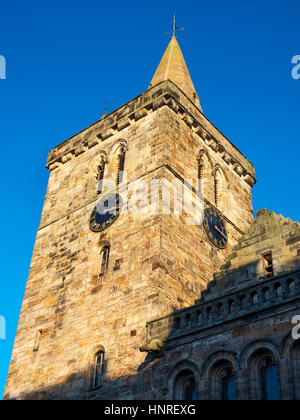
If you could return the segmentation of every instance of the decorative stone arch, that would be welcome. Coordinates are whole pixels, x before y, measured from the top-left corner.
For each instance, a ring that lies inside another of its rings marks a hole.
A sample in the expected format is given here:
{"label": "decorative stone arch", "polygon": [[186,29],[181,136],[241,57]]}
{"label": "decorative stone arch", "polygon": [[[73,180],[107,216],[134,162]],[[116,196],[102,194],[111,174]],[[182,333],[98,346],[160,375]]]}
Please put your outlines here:
{"label": "decorative stone arch", "polygon": [[165,388],[167,388],[167,399],[172,400],[182,400],[183,398],[182,392],[184,387],[187,382],[185,381],[194,381],[196,389],[196,399],[198,399],[199,391],[200,375],[199,368],[196,361],[190,360],[185,359],[178,362],[171,370],[167,376],[166,381]]}
{"label": "decorative stone arch", "polygon": [[120,154],[124,153],[126,154],[129,149],[128,150],[128,145],[127,141],[123,139],[119,139],[112,145],[110,150],[109,153],[109,162],[107,165],[107,177],[110,182],[117,184],[117,181],[116,183],[119,167],[119,158]]}
{"label": "decorative stone arch", "polygon": [[86,374],[85,381],[85,388],[86,390],[90,390],[94,389],[93,383],[95,364],[95,360],[96,356],[99,352],[103,352],[104,358],[104,367],[103,374],[105,374],[105,350],[104,346],[100,344],[97,344],[92,346],[88,352],[88,353],[85,360],[85,370]]}
{"label": "decorative stone arch", "polygon": [[124,139],[120,139],[113,143],[109,152],[109,156],[112,158],[117,154],[118,150],[120,147],[124,148],[126,152],[130,149],[128,149],[128,144],[126,140]]}
{"label": "decorative stone arch", "polygon": [[[227,376],[230,371],[236,383],[236,381],[238,370],[238,363],[237,358],[235,352],[225,351],[220,351],[211,355],[204,363],[202,369],[202,374],[205,379],[205,387],[208,394],[208,399],[213,400],[223,400],[223,381]],[[236,392],[238,388],[235,386]]]}
{"label": "decorative stone arch", "polygon": [[240,359],[240,367],[247,373],[248,391],[248,399],[255,400],[263,400],[263,392],[261,380],[261,371],[266,365],[266,360],[271,359],[272,363],[277,369],[277,374],[279,398],[282,394],[280,367],[280,353],[277,346],[270,340],[258,340],[247,346],[247,347],[243,352]]}
{"label": "decorative stone arch", "polygon": [[222,211],[226,211],[226,210],[228,206],[228,195],[229,183],[228,178],[225,172],[219,164],[217,164],[213,169],[212,173],[213,187],[214,196],[213,197],[213,201],[216,207],[220,209]]}
{"label": "decorative stone arch", "polygon": [[109,241],[107,240],[101,239],[100,237],[100,240],[98,242],[98,248],[101,252],[101,248],[102,249],[107,246],[109,246],[110,248],[111,245]]}
{"label": "decorative stone arch", "polygon": [[208,357],[204,362],[201,368],[201,375],[208,379],[209,372],[213,365],[218,362],[224,360],[226,360],[232,364],[236,372],[239,369],[237,355],[235,352],[229,351],[217,351]]}
{"label": "decorative stone arch", "polygon": [[247,366],[247,362],[251,356],[255,351],[260,349],[264,349],[268,350],[273,353],[276,358],[278,362],[280,358],[280,353],[278,348],[276,344],[273,341],[269,340],[255,340],[255,341],[251,343],[245,348],[241,354],[239,361],[239,367],[242,368],[246,368]]}
{"label": "decorative stone arch", "polygon": [[105,163],[105,164],[108,163],[108,158],[107,154],[105,150],[100,150],[94,155],[90,162],[89,169],[89,173],[95,177],[96,177],[97,173],[97,169],[98,165]]}
{"label": "decorative stone arch", "polygon": [[[90,162],[89,168],[88,171],[89,174],[88,179],[88,187],[87,185],[88,191],[87,190],[88,195],[89,195],[93,196],[97,194],[97,184],[98,180],[99,168],[104,166],[105,170],[108,162],[107,152],[103,150],[99,150],[93,157]],[[105,177],[105,172],[104,175]]]}

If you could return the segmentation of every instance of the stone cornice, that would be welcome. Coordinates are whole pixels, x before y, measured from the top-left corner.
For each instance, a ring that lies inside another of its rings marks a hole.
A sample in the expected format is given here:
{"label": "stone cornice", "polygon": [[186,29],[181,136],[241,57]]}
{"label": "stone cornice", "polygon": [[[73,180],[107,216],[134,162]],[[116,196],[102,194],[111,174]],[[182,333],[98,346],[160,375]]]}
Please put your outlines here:
{"label": "stone cornice", "polygon": [[[144,118],[150,113],[155,111],[163,106],[167,106],[180,117],[194,134],[199,136],[210,149],[219,154],[227,165],[233,170],[248,184],[252,187],[256,183],[254,167],[225,136],[212,125],[212,124],[203,114],[186,96],[179,88],[170,81],[165,81],[147,91],[130,102],[71,138],[62,143],[52,150],[48,155],[47,168],[51,171],[79,155],[105,141],[115,135],[122,135],[122,131],[135,122]],[[214,132],[215,135],[210,134]]]}

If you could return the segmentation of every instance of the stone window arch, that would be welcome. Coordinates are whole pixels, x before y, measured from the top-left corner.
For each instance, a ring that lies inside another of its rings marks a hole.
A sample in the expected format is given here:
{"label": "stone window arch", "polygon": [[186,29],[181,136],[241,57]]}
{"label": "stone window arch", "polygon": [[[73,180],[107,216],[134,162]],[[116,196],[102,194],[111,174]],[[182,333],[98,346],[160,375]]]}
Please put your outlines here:
{"label": "stone window arch", "polygon": [[88,358],[88,365],[86,381],[87,389],[92,390],[99,389],[102,387],[104,378],[105,368],[105,348],[101,345],[96,345],[90,352]]}
{"label": "stone window arch", "polygon": [[168,391],[167,392],[166,399],[175,400],[198,400],[199,390],[200,376],[198,368],[196,362],[189,360],[182,360],[177,363],[170,372],[167,376],[165,386]]}
{"label": "stone window arch", "polygon": [[224,211],[226,209],[227,205],[227,198],[228,182],[226,177],[223,171],[220,166],[221,165],[216,165],[213,172],[213,198],[215,206],[219,209]]}
{"label": "stone window arch", "polygon": [[100,253],[101,257],[101,263],[99,276],[102,276],[107,272],[109,263],[110,251],[110,246],[107,242],[102,248]]}
{"label": "stone window arch", "polygon": [[205,368],[206,385],[210,400],[236,400],[236,396],[237,388],[236,384],[237,370],[237,364],[234,355],[230,353],[219,353],[211,356],[205,364],[204,370]]}
{"label": "stone window arch", "polygon": [[104,179],[106,171],[106,167],[108,162],[107,153],[103,150],[99,151],[93,158],[90,164],[89,168],[88,191],[91,195],[98,194],[102,194],[104,187]]}
{"label": "stone window arch", "polygon": [[280,381],[279,366],[278,362],[279,358],[279,354],[272,344],[268,343],[259,343],[254,345],[246,351],[245,365],[249,374],[248,382],[249,386],[249,398],[252,400],[280,400],[280,388],[281,386]]}
{"label": "stone window arch", "polygon": [[178,400],[189,401],[196,400],[197,398],[197,392],[196,379],[194,374],[191,370],[187,369],[185,369],[178,373],[178,374],[175,379],[174,384],[174,399]]}
{"label": "stone window arch", "polygon": [[98,195],[102,193],[103,187],[103,183],[105,171],[105,165],[106,163],[104,159],[103,159],[99,162],[97,170],[97,175],[96,180],[97,178],[97,184],[96,191]]}

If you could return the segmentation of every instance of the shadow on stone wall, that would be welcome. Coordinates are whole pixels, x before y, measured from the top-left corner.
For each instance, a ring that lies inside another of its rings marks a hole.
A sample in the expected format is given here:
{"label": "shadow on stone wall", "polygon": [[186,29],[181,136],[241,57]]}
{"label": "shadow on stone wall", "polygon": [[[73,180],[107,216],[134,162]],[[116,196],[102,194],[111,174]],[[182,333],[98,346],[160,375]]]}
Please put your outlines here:
{"label": "shadow on stone wall", "polygon": [[[145,356],[145,360],[138,368],[136,374],[129,375],[111,380],[107,379],[104,371],[103,385],[98,389],[91,389],[90,385],[87,380],[88,372],[81,371],[70,375],[62,383],[51,386],[46,386],[27,393],[25,392],[18,396],[17,400],[62,400],[66,399],[73,400],[119,400],[117,399],[143,400],[160,399],[158,392],[154,392],[153,389],[161,389],[164,383],[153,383],[154,377],[154,370],[158,359],[154,353],[149,353]],[[4,394],[3,400],[8,400],[12,399],[9,394]]]}
{"label": "shadow on stone wall", "polygon": [[[290,302],[299,302],[300,290],[299,257],[290,261],[289,267],[299,267],[297,271],[286,271],[271,279],[260,280],[255,282],[250,278],[248,287],[244,280],[240,283],[238,273],[257,272],[255,265],[250,267],[248,265],[232,272],[228,272],[228,276],[232,276],[233,283],[226,276],[225,287],[217,276],[208,286],[201,299],[193,306],[173,313],[147,324],[147,343],[141,343],[147,350],[151,350],[151,346],[157,350],[146,352],[143,362],[138,366],[131,366],[129,370],[120,369],[120,377],[116,377],[112,380],[106,375],[106,361],[104,367],[104,374],[102,387],[98,389],[91,389],[90,379],[91,372],[82,370],[68,376],[62,383],[38,388],[34,391],[21,393],[17,398],[23,400],[58,400],[65,399],[76,400],[80,399],[85,400],[163,400],[167,393],[166,386],[166,379],[172,366],[167,363],[165,356],[171,348],[176,350],[176,343],[183,346],[177,350],[175,356],[180,360],[180,353],[184,348],[184,340],[188,335],[190,340],[196,339],[200,331],[202,336],[207,333],[211,334],[214,328],[230,327],[235,320],[248,316],[247,320],[248,324],[252,315],[265,310],[269,311],[273,307]],[[240,293],[244,294],[247,290],[249,298],[245,300],[245,308],[234,305],[230,308],[227,304],[228,301],[240,302]],[[267,284],[271,292],[268,298],[260,296],[260,291]],[[258,298],[257,304],[250,300],[256,290]],[[277,295],[279,281],[282,286],[282,293]],[[4,400],[12,399],[8,393],[3,396]],[[12,380],[17,373],[12,371],[9,375]],[[229,285],[234,286],[229,294],[227,289]],[[223,305],[224,312],[220,315],[221,301]],[[166,343],[162,353],[159,349]],[[133,350],[135,352],[139,352],[138,348]],[[291,288],[291,279],[294,283]],[[207,311],[211,307],[211,312]]]}

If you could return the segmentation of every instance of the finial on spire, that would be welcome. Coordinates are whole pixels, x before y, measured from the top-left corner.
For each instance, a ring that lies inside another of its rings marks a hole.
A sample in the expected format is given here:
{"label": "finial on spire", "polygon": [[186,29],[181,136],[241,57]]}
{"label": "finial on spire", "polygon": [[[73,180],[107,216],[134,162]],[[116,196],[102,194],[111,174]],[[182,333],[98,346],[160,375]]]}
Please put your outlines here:
{"label": "finial on spire", "polygon": [[106,100],[104,108],[104,113],[101,119],[105,118],[107,115],[108,106],[108,102]]}
{"label": "finial on spire", "polygon": [[172,34],[173,37],[176,37],[176,33],[180,31],[182,31],[185,29],[183,28],[178,28],[176,25],[176,17],[175,13],[174,13],[172,21],[172,33],[168,32],[165,34]]}
{"label": "finial on spire", "polygon": [[174,12],[173,19],[173,37],[176,37],[176,33],[180,31],[182,31],[185,29],[183,28],[178,28],[176,25],[176,15]]}

